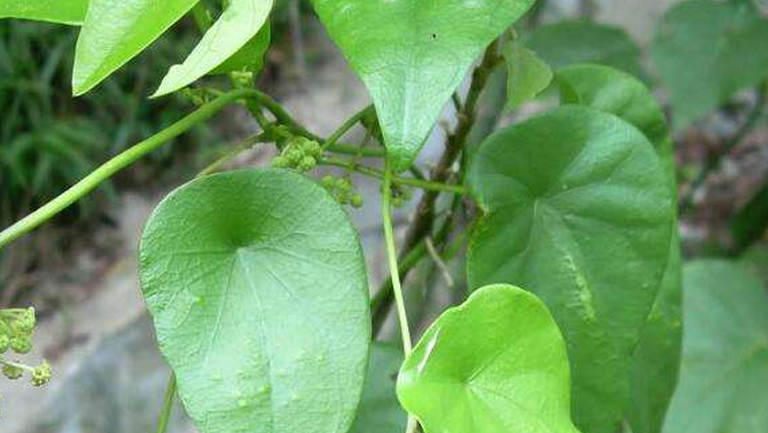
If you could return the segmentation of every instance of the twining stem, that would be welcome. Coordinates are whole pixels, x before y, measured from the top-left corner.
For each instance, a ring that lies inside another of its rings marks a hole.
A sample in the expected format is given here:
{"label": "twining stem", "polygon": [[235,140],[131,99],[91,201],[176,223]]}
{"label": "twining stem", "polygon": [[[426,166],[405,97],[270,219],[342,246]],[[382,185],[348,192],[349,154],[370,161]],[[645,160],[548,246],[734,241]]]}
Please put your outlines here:
{"label": "twining stem", "polygon": [[171,373],[169,379],[165,394],[163,406],[157,425],[156,433],[165,433],[169,422],[172,411],[174,398],[176,393],[177,387],[175,374]]}
{"label": "twining stem", "polygon": [[212,163],[198,173],[196,177],[202,177],[216,172],[220,170],[222,166],[236,157],[243,152],[252,148],[258,144],[263,143],[268,141],[267,135],[265,132],[260,134],[255,134],[245,138],[236,144],[229,152]]}
{"label": "twining stem", "polygon": [[342,125],[327,138],[325,142],[323,147],[330,145],[334,145],[340,139],[360,121],[370,114],[373,110],[373,105],[368,105],[368,106],[359,111],[346,120]]}
{"label": "twining stem", "polygon": [[298,131],[307,131],[297,124],[279,104],[267,95],[253,89],[238,89],[223,94],[215,99],[203,105],[193,112],[151,137],[133,146],[114,157],[99,167],[61,194],[49,202],[6,229],[0,232],[0,249],[44,223],[92,191],[116,173],[124,168],[200,123],[206,120],[234,101],[245,99],[254,101],[271,112],[280,123]]}
{"label": "twining stem", "polygon": [[[394,184],[406,185],[415,187],[430,191],[439,191],[462,195],[467,193],[467,189],[460,185],[455,185],[433,182],[415,178],[402,177],[392,176],[390,181]],[[385,173],[371,167],[333,158],[326,158],[320,161],[320,164],[340,167],[352,171],[371,177],[380,179],[384,179]]]}
{"label": "twining stem", "polygon": [[391,168],[387,165],[385,169],[382,187],[382,216],[388,261],[393,288],[399,323],[404,351],[406,357],[412,352],[412,344],[410,332],[402,291],[398,268],[397,257],[397,252],[395,244],[391,214],[391,193],[392,175]]}

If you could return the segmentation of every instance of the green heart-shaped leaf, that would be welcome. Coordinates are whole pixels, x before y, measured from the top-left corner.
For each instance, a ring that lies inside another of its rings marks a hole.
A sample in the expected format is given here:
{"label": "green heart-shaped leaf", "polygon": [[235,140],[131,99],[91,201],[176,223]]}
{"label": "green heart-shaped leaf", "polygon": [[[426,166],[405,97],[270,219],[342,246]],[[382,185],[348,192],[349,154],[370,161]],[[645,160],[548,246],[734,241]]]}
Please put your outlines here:
{"label": "green heart-shaped leaf", "polygon": [[[625,412],[634,433],[656,433],[660,430],[677,381],[682,340],[681,329],[682,268],[680,246],[677,230],[673,230],[667,265],[654,305],[647,319],[639,342],[635,350],[632,365],[630,406]],[[602,65],[577,65],[558,70],[557,77],[563,102],[588,106],[617,115],[640,129],[653,144],[666,169],[666,178],[672,197],[676,197],[677,188],[672,147],[664,114],[648,89],[638,80],[623,72]]]}
{"label": "green heart-shaped leaf", "polygon": [[172,66],[162,81],[158,89],[153,96],[161,96],[185,87],[213,70],[234,55],[252,39],[265,24],[272,7],[273,0],[232,0],[216,22],[208,30],[193,51],[181,65]]}
{"label": "green heart-shaped leaf", "polygon": [[320,187],[299,174],[278,170],[228,172],[195,180],[172,193],[157,207],[144,232],[141,249],[141,279],[146,303],[154,318],[159,346],[177,376],[180,397],[202,433],[228,433],[240,431],[346,433],[354,417],[362,388],[370,339],[370,320],[366,274],[359,239],[343,209]]}
{"label": "green heart-shaped leaf", "polygon": [[77,96],[87,92],[143,50],[192,8],[199,0],[166,0],[162,1],[150,0],[90,0],[90,5],[77,42],[73,75],[73,93]]}
{"label": "green heart-shaped leaf", "polygon": [[477,152],[469,173],[470,186],[485,213],[471,238],[467,264],[470,287],[477,287],[494,282],[518,284],[539,295],[548,306],[564,331],[573,368],[574,390],[574,415],[576,425],[589,432],[613,432],[622,418],[629,396],[629,372],[633,351],[652,306],[667,264],[674,214],[672,202],[664,171],[651,143],[633,126],[613,115],[585,107],[565,106],[501,131],[488,138]]}
{"label": "green heart-shaped leaf", "polygon": [[703,260],[687,264],[684,273],[684,328],[683,357],[680,379],[663,431],[669,433],[764,433],[768,424],[768,394],[765,387],[768,382],[768,294],[759,274],[746,264],[715,260]]}
{"label": "green heart-shaped leaf", "polygon": [[428,329],[403,365],[397,383],[398,397],[405,408],[418,418],[427,433],[523,433],[578,433],[570,418],[569,364],[565,346],[560,331],[543,303],[530,293],[516,287],[505,285],[491,285],[475,291],[464,304],[444,312]]}
{"label": "green heart-shaped leaf", "polygon": [[489,43],[503,32],[531,6],[534,0],[444,0],[432,1],[410,0],[313,0],[314,6],[322,22],[368,89],[374,102],[390,158],[398,172],[407,169],[425,141],[445,104],[461,82],[472,63]]}
{"label": "green heart-shaped leaf", "polygon": [[670,92],[670,100],[673,109],[675,130],[681,130],[731,98],[737,91],[755,85],[768,76],[768,22],[747,2],[722,2],[695,0],[675,5],[665,15],[658,26],[651,45],[651,55],[660,75]]}
{"label": "green heart-shaped leaf", "polygon": [[507,94],[507,109],[514,109],[535,96],[548,87],[552,79],[552,72],[548,65],[533,52],[527,49],[522,43],[516,41],[508,44],[504,47],[503,53],[508,69]]}
{"label": "green heart-shaped leaf", "polygon": [[350,433],[403,433],[406,428],[407,415],[401,407],[396,398],[395,385],[398,372],[403,361],[403,353],[399,344],[375,342],[371,345],[371,353],[363,393],[354,423],[350,429]]}
{"label": "green heart-shaped leaf", "polygon": [[89,0],[2,0],[0,3],[0,18],[17,18],[52,22],[64,24],[77,25],[82,23],[86,15]]}

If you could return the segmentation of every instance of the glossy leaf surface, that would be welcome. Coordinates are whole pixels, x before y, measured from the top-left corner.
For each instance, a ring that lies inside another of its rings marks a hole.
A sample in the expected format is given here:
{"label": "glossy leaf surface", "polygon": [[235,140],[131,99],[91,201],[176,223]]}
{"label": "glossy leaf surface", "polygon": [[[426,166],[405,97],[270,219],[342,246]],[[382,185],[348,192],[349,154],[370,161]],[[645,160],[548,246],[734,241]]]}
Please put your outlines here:
{"label": "glossy leaf surface", "polygon": [[659,23],[651,45],[652,58],[670,94],[675,130],[681,130],[731,98],[737,91],[755,85],[768,76],[768,20],[764,19],[746,2],[719,2],[704,0],[686,1],[671,8]]}
{"label": "glossy leaf surface", "polygon": [[764,433],[768,424],[768,396],[765,385],[768,381],[768,295],[759,275],[745,265],[719,260],[703,260],[687,264],[685,268],[684,288],[684,327],[683,360],[680,379],[664,428],[664,433]]}
{"label": "glossy leaf surface", "polygon": [[73,76],[73,92],[75,96],[83,94],[95,86],[142,51],[192,8],[199,0],[167,0],[163,1],[147,0],[91,0],[88,12],[77,42]]}
{"label": "glossy leaf surface", "polygon": [[485,213],[471,238],[467,264],[470,287],[477,287],[494,282],[518,284],[538,295],[547,304],[563,330],[569,349],[574,381],[574,421],[583,431],[608,432],[616,428],[629,401],[629,371],[632,355],[655,298],[666,267],[674,215],[672,203],[664,171],[652,145],[641,132],[616,116],[588,108],[567,105],[492,135],[480,146],[469,173],[470,186]]}
{"label": "glossy leaf surface", "polygon": [[402,367],[397,384],[398,396],[404,407],[418,418],[427,433],[469,432],[486,433],[578,433],[570,418],[569,364],[565,346],[560,330],[542,302],[530,293],[516,287],[505,285],[492,285],[476,290],[463,305],[447,310],[430,326]]}
{"label": "glossy leaf surface", "polygon": [[230,433],[239,431],[345,433],[352,423],[363,385],[370,338],[370,320],[366,274],[359,240],[345,212],[329,194],[302,175],[280,170],[251,170],[219,174],[192,181],[169,195],[157,208],[144,231],[141,248],[141,278],[145,300],[154,319],[159,346],[177,376],[179,396],[202,433]]}
{"label": "glossy leaf surface", "polygon": [[[653,308],[647,319],[638,345],[635,350],[632,363],[630,404],[625,412],[634,433],[654,433],[660,430],[677,381],[682,340],[681,330],[682,272],[680,245],[677,230],[673,230],[667,265]],[[676,197],[677,189],[672,147],[664,115],[660,107],[644,84],[627,74],[609,67],[598,65],[577,65],[558,70],[557,77],[563,102],[588,106],[617,115],[640,129],[653,144],[666,169],[666,178],[672,197]]]}
{"label": "glossy leaf surface", "polygon": [[504,47],[503,53],[508,69],[507,94],[507,109],[514,109],[543,91],[550,83],[552,79],[552,72],[548,65],[533,52],[529,50],[519,42],[512,42]]}
{"label": "glossy leaf surface", "polygon": [[355,420],[349,433],[403,433],[406,428],[407,415],[397,400],[395,389],[395,385],[398,373],[403,360],[402,348],[396,343],[390,343],[374,342],[371,346],[371,353],[362,397]]}
{"label": "glossy leaf surface", "polygon": [[182,64],[172,66],[162,81],[158,89],[153,96],[161,96],[183,88],[215,69],[236,53],[255,37],[259,31],[265,24],[273,4],[273,0],[232,0],[222,14],[206,33],[192,52]]}
{"label": "glossy leaf surface", "polygon": [[17,18],[42,21],[46,21],[64,24],[77,25],[81,24],[85,17],[88,7],[88,0],[2,0],[0,3],[0,18]]}
{"label": "glossy leaf surface", "polygon": [[522,39],[528,48],[534,51],[555,70],[574,64],[585,63],[595,63],[613,67],[629,73],[634,76],[644,78],[645,74],[639,60],[640,56],[640,50],[636,43],[620,28],[584,21],[570,21],[540,26]]}
{"label": "glossy leaf surface", "polygon": [[388,152],[397,170],[402,171],[408,167],[417,154],[438,118],[443,107],[463,79],[468,69],[491,41],[502,33],[530,7],[534,0],[445,0],[431,1],[409,0],[313,0],[314,6],[322,22],[368,89],[375,104]]}

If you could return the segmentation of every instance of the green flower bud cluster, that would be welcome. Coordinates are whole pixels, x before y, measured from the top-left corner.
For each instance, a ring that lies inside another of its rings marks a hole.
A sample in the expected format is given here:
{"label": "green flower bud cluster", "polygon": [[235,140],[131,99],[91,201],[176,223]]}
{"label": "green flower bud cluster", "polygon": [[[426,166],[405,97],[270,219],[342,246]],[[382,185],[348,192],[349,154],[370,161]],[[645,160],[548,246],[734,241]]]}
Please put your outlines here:
{"label": "green flower bud cluster", "polygon": [[180,94],[189,100],[193,105],[198,106],[203,105],[211,100],[210,95],[203,89],[186,87],[188,88],[181,89]]}
{"label": "green flower bud cluster", "polygon": [[5,377],[12,380],[16,380],[28,374],[33,386],[41,386],[47,384],[51,377],[51,367],[45,360],[38,366],[30,366],[20,362],[8,360],[5,356],[9,351],[19,354],[26,354],[32,349],[32,339],[36,323],[35,311],[33,307],[24,309],[18,308],[0,310],[0,369]]}
{"label": "green flower bud cluster", "polygon": [[230,76],[234,82],[236,87],[243,88],[247,88],[252,86],[254,79],[254,73],[250,71],[231,71]]}
{"label": "green flower bud cluster", "polygon": [[347,178],[335,177],[330,175],[326,175],[321,180],[321,185],[340,203],[344,205],[348,204],[356,208],[362,207],[363,199],[361,195],[354,190],[351,180]]}
{"label": "green flower bud cluster", "polygon": [[303,172],[307,172],[315,167],[322,156],[323,151],[321,145],[316,141],[303,137],[294,137],[287,141],[282,153],[273,160],[273,166],[281,168],[289,168],[298,170]]}

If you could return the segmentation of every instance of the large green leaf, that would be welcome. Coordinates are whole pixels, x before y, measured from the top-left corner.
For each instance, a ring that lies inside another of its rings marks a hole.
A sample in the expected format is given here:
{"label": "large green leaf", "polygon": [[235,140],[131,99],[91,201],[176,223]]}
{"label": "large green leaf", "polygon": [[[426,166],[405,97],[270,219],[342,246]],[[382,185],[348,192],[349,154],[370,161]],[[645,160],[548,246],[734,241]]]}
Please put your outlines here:
{"label": "large green leaf", "polygon": [[411,164],[438,118],[443,107],[463,79],[467,70],[488,44],[505,30],[529,8],[535,0],[443,0],[431,1],[409,0],[313,0],[314,7],[330,35],[341,48],[351,65],[366,85],[375,104],[388,152],[397,170],[404,170]]}
{"label": "large green leaf", "polygon": [[518,41],[514,41],[504,46],[503,54],[508,68],[507,95],[507,109],[514,109],[535,96],[548,87],[552,79],[552,72],[548,65],[533,52],[529,50]]}
{"label": "large green leaf", "polygon": [[629,400],[631,359],[636,345],[657,293],[667,262],[674,215],[672,203],[664,171],[652,145],[641,132],[616,116],[590,108],[566,106],[503,130],[488,138],[477,153],[469,173],[470,187],[485,212],[471,238],[467,264],[470,287],[477,287],[494,282],[518,284],[539,295],[549,307],[563,330],[568,344],[574,379],[574,417],[577,426],[593,433],[614,431]]}
{"label": "large green leaf", "polygon": [[51,22],[74,25],[78,25],[82,23],[85,17],[88,6],[88,0],[2,0],[0,3],[0,18],[18,18]]}
{"label": "large green leaf", "polygon": [[651,45],[652,58],[669,92],[674,116],[675,130],[681,130],[731,98],[737,91],[755,85],[768,76],[768,20],[764,19],[747,3],[694,0],[676,5],[668,11],[658,26]]}
{"label": "large green leaf", "polygon": [[[654,433],[660,430],[677,381],[681,346],[681,334],[682,268],[680,246],[677,230],[673,230],[666,270],[654,305],[648,317],[632,361],[631,390],[630,403],[626,415],[634,433]],[[676,197],[676,184],[672,145],[663,111],[643,83],[623,72],[602,65],[576,65],[558,70],[557,77],[563,102],[588,106],[617,115],[640,129],[653,144],[666,169],[666,178],[672,197]]]}
{"label": "large green leaf", "polygon": [[352,423],[363,385],[370,338],[370,320],[366,274],[359,239],[343,209],[320,187],[299,174],[278,170],[228,172],[195,180],[172,193],[157,207],[144,232],[141,249],[141,279],[146,303],[154,319],[159,346],[177,376],[180,397],[202,433],[227,433],[245,431],[276,432],[345,433]]}
{"label": "large green leaf", "polygon": [[578,433],[570,418],[569,365],[565,346],[560,330],[542,302],[533,295],[516,287],[505,285],[492,285],[476,290],[463,305],[447,310],[428,329],[403,365],[397,383],[398,396],[404,407],[419,419],[426,433]]}
{"label": "large green leaf", "polygon": [[397,401],[395,390],[395,385],[398,372],[403,361],[403,354],[399,344],[374,342],[371,347],[371,353],[362,397],[355,420],[349,433],[401,433],[405,431],[407,418],[406,414]]}
{"label": "large green leaf", "polygon": [[768,295],[758,274],[745,265],[719,260],[703,260],[687,264],[685,268],[684,288],[684,325],[683,360],[679,385],[674,397],[664,428],[664,433],[765,433],[768,428],[768,394],[765,389],[768,382]]}
{"label": "large green leaf", "polygon": [[77,42],[73,75],[73,94],[77,96],[87,92],[116,70],[142,51],[192,8],[199,0],[167,0],[163,1],[149,0],[91,0],[87,15]]}
{"label": "large green leaf", "polygon": [[577,63],[595,63],[614,67],[641,78],[646,77],[640,62],[640,49],[630,38],[625,31],[619,28],[586,21],[566,21],[539,27],[531,33],[524,36],[523,41],[528,48],[534,51],[555,70]]}
{"label": "large green leaf", "polygon": [[204,35],[202,39],[192,52],[182,64],[172,66],[162,81],[158,89],[153,96],[157,97],[173,92],[190,84],[213,70],[234,55],[252,39],[265,24],[272,7],[273,0],[232,0],[219,18]]}

